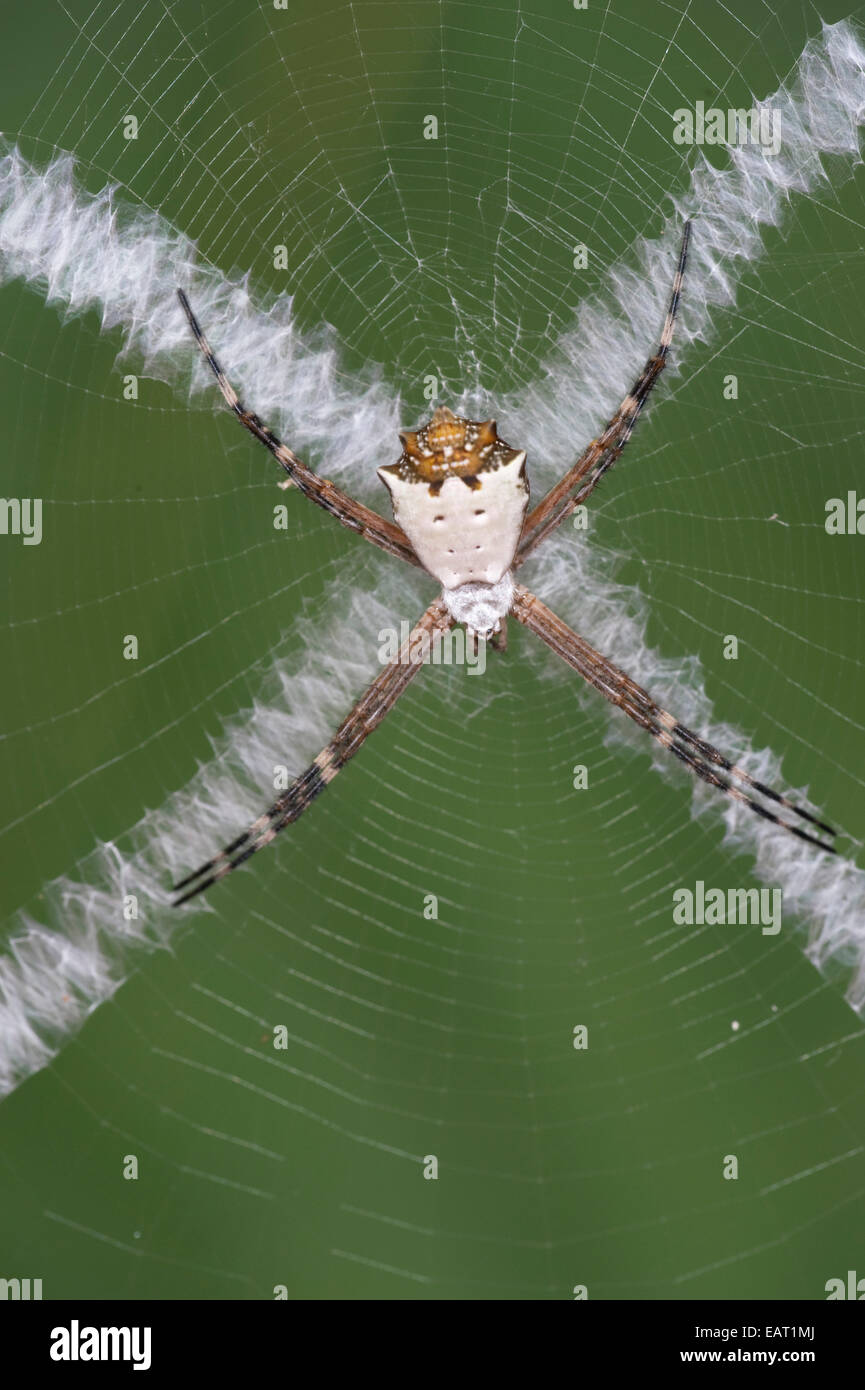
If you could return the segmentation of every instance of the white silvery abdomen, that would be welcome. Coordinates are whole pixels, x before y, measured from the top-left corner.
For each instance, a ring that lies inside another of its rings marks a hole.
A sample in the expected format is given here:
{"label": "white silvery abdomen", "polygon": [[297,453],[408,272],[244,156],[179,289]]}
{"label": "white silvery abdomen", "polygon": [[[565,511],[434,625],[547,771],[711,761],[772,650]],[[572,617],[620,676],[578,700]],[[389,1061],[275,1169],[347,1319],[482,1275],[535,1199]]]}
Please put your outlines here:
{"label": "white silvery abdomen", "polygon": [[424,568],[450,590],[466,583],[496,584],[509,569],[517,547],[529,494],[524,471],[525,452],[519,452],[501,466],[477,473],[469,485],[461,476],[448,476],[434,494],[425,480],[398,477],[393,471],[378,470],[391,493],[395,520],[403,528]]}

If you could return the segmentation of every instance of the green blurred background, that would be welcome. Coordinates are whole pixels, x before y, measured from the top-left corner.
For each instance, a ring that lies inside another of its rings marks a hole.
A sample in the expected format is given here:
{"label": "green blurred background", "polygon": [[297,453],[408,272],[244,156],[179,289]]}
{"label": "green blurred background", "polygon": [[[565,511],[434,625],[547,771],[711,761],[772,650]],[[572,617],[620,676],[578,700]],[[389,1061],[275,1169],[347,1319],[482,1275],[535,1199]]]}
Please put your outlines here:
{"label": "green blurred background", "polygon": [[[674,929],[670,894],[680,884],[749,885],[749,862],[722,848],[719,818],[690,819],[690,785],[652,774],[646,754],[606,746],[607,711],[581,706],[569,681],[547,679],[520,631],[483,679],[427,671],[349,771],[289,837],[219,889],[214,915],[189,918],[165,952],[135,960],[136,972],[50,1065],[2,1103],[2,1276],[42,1277],[45,1298],[269,1298],[283,1284],[292,1298],[568,1298],[579,1283],[595,1298],[821,1298],[826,1280],[863,1266],[864,1036],[839,979],[823,980],[801,953],[805,933]],[[531,4],[267,4],[72,4],[8,9],[0,126],[37,163],[70,149],[91,191],[117,181],[127,199],[162,210],[224,272],[247,271],[260,294],[291,290],[301,326],[335,325],[347,381],[372,361],[419,419],[425,373],[503,393],[529,381],[582,298],[640,235],[656,235],[689,177],[686,153],[670,143],[671,111],[692,102],[739,106],[776,89],[819,24],[808,6]],[[2,686],[3,910],[39,910],[39,890],[190,780],[223,723],[253,702],[274,649],[301,659],[298,613],[326,618],[342,562],[351,582],[375,583],[377,558],[293,497],[289,534],[273,531],[270,465],[226,416],[146,379],[136,404],[123,400],[118,334],[102,334],[95,313],[64,324],[41,292],[14,282],[0,291],[4,495],[46,498],[43,545],[0,544],[6,603]],[[861,478],[865,292],[862,171],[835,191],[796,201],[708,344],[691,346],[676,393],[646,421],[599,503],[591,542],[623,556],[621,577],[651,594],[648,639],[670,657],[699,656],[717,712],[785,755],[785,771],[857,839],[863,835],[861,653],[865,647],[861,539],[826,537],[823,505]],[[143,657],[133,668],[120,654],[124,633],[139,633]],[[573,274],[572,247],[593,247],[589,272]],[[737,406],[722,402],[722,377],[740,376]],[[572,790],[573,764],[590,766],[590,790]],[[272,246],[289,244],[290,272],[273,269]],[[127,112],[141,116],[139,141],[121,139]],[[740,637],[739,662],[722,659],[723,635]],[[739,1155],[739,1181],[722,1181],[724,1155]],[[125,1154],[139,1155],[139,1181],[122,1180]],[[440,140],[422,140],[426,114],[439,114]],[[590,1027],[588,1052],[570,1045],[577,1023]],[[423,1180],[421,1158],[438,1156],[439,1180]],[[423,918],[425,893],[439,895],[438,921]],[[276,1024],[288,1027],[288,1051],[270,1045]]]}

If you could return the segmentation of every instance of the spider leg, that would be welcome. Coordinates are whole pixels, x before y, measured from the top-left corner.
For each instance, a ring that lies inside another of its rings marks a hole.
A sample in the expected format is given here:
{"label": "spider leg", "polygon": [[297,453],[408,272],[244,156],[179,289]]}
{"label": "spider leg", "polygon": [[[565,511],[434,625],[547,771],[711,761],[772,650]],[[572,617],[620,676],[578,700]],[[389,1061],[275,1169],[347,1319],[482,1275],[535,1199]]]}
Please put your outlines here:
{"label": "spider leg", "polygon": [[754,778],[656,704],[649,694],[587,643],[523,586],[517,585],[512,612],[516,617],[611,703],[617,706],[704,781],[744,804],[754,813],[830,853],[837,853],[834,846],[826,843],[816,835],[784,819],[757,800],[757,795],[831,837],[837,832],[810,812]]}
{"label": "spider leg", "polygon": [[183,290],[178,288],[178,297],[199,347],[215,376],[220,389],[229,407],[244,427],[272,453],[293,483],[305,496],[332,515],[344,526],[391,554],[419,567],[420,563],[408,539],[402,529],[343,492],[328,480],[321,478],[295,455],[255,414],[244,407],[215,357]]}
{"label": "spider leg", "polygon": [[335,732],[331,740],[313,762],[271,806],[218,854],[173,886],[173,891],[180,894],[173,906],[179,906],[207,889],[245,862],[272,841],[280,830],[297,820],[361,747],[367,738],[379,725],[420,670],[424,654],[436,637],[451,627],[453,620],[440,599],[436,599],[418,621],[395,659],[384,667]]}
{"label": "spider leg", "polygon": [[[665,366],[677,316],[691,233],[691,222],[686,220],[668,311],[657,352],[648,359],[642,372],[603,431],[587,448],[574,465],[527,516],[514,563],[515,569],[569,515],[586,500],[599,481],[618,459],[627,444],[642,409],[654,385]],[[582,482],[578,492],[573,490]]]}

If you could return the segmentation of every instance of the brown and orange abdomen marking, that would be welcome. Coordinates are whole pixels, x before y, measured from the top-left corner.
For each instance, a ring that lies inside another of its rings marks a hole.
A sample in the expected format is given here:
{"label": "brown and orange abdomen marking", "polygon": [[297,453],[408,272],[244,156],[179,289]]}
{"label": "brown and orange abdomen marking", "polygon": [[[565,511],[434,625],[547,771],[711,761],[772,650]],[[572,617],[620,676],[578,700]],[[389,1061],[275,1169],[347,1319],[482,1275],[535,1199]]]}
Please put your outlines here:
{"label": "brown and orange abdomen marking", "polygon": [[449,476],[464,477],[475,476],[486,468],[498,466],[515,452],[498,436],[495,419],[479,422],[456,416],[446,407],[439,407],[428,423],[415,431],[400,432],[403,449],[401,459],[388,471],[397,471],[400,475],[431,483],[440,483]]}

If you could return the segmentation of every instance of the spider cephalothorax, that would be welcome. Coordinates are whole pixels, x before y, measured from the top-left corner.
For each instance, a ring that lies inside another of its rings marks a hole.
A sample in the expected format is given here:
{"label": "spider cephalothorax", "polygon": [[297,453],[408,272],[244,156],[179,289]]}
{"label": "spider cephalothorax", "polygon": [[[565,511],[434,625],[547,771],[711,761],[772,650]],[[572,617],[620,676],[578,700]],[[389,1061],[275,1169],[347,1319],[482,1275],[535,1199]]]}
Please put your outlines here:
{"label": "spider cephalothorax", "polygon": [[400,435],[405,450],[396,464],[381,467],[377,472],[390,491],[395,520],[406,534],[423,566],[449,591],[470,584],[497,585],[510,568],[519,540],[529,495],[525,470],[526,452],[514,449],[498,437],[495,420],[480,422],[455,416],[447,407],[438,408],[426,426]]}
{"label": "spider cephalothorax", "polygon": [[[658,346],[614,416],[560,480],[526,516],[528,496],[524,451],[515,450],[498,437],[495,421],[474,422],[440,406],[426,425],[401,435],[404,449],[398,462],[377,470],[390,492],[396,525],[315,473],[242,404],[214,356],[182,290],[178,292],[190,326],[228,404],[242,424],[273,453],[292,485],[348,528],[396,558],[426,570],[443,585],[443,593],[432,601],[394,658],[386,664],[343,721],[329,743],[265,813],[219,853],[175,885],[179,904],[188,901],[249,859],[305,811],[380,724],[421,668],[414,651],[426,649],[457,623],[464,623],[469,633],[504,650],[507,614],[527,627],[593,687],[707,784],[717,788],[767,821],[831,853],[834,831],[814,814],[757,780],[657,704],[649,693],[587,643],[513,577],[513,573],[586,499],[620,456],[666,360],[673,334],[690,239],[690,224],[686,222],[666,319]],[[780,815],[796,816],[804,826]]]}

